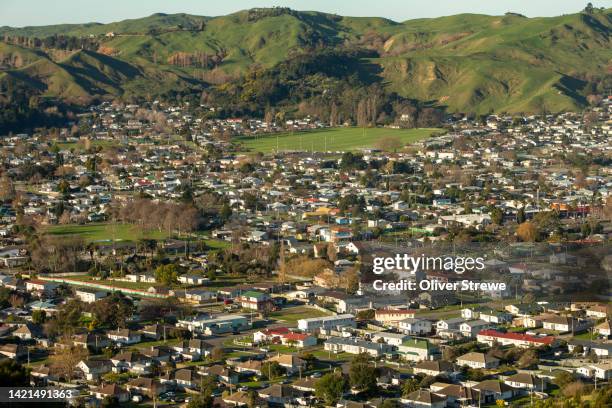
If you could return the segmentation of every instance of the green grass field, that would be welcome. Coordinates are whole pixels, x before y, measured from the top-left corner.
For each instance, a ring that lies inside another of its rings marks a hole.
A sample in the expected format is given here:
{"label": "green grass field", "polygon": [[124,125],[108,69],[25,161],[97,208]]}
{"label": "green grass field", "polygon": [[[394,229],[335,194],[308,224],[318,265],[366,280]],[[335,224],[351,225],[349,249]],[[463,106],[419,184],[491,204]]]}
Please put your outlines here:
{"label": "green grass field", "polygon": [[[49,226],[45,231],[51,235],[58,236],[81,236],[87,243],[94,242],[131,241],[136,241],[140,239],[151,239],[162,240],[168,237],[167,231],[142,231],[136,226],[128,224],[112,223],[93,223],[81,225],[74,224],[64,225],[57,225]],[[214,250],[225,249],[231,245],[229,242],[215,239],[205,238],[204,241],[208,248]],[[204,237],[200,234],[199,237]]]}
{"label": "green grass field", "polygon": [[275,134],[255,137],[249,136],[244,136],[237,139],[246,148],[253,151],[259,151],[265,153],[269,153],[277,150],[282,151],[296,150],[301,151],[314,151],[318,152],[329,151],[349,151],[375,147],[379,140],[389,137],[397,138],[403,144],[409,144],[429,137],[433,133],[441,130],[433,128],[407,129],[373,128],[364,129],[352,127],[350,128],[336,128],[312,131],[296,132],[286,132]]}
{"label": "green grass field", "polygon": [[157,239],[163,239],[167,237],[166,231],[150,231],[143,233],[136,227],[130,224],[96,223],[81,225],[74,224],[66,225],[55,225],[47,228],[47,234],[58,236],[69,236],[74,235],[81,236],[86,242],[119,241],[135,241],[142,238]]}
{"label": "green grass field", "polygon": [[88,275],[77,275],[75,276],[70,276],[70,280],[86,283],[99,284],[111,286],[115,288],[120,288],[138,290],[146,290],[152,286],[156,286],[157,284],[142,282],[134,282],[115,280],[110,279],[96,280]]}
{"label": "green grass field", "polygon": [[[105,148],[119,145],[118,141],[102,140],[91,140],[90,143],[92,147],[101,147]],[[56,144],[60,150],[65,150],[69,151],[69,150],[84,146],[84,144],[79,145],[79,142],[61,142]]]}

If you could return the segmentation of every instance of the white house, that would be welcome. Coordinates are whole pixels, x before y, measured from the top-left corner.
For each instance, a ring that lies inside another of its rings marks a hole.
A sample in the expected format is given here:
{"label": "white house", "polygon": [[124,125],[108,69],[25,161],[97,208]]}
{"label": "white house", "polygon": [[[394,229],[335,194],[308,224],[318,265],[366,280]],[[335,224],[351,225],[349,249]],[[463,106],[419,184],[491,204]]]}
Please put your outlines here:
{"label": "white house", "polygon": [[34,280],[29,280],[25,282],[26,286],[26,290],[30,292],[36,292],[51,293],[60,286],[58,283],[36,279],[32,279]]}
{"label": "white house", "polygon": [[200,275],[186,274],[185,275],[181,275],[178,277],[178,281],[184,284],[195,285],[203,285],[210,280],[206,277]]}
{"label": "white house", "polygon": [[560,316],[553,316],[545,318],[542,322],[544,329],[556,331],[563,333],[581,331],[587,328],[589,324],[586,320],[576,319],[572,317]]}
{"label": "white house", "polygon": [[375,342],[380,342],[381,339],[387,344],[395,346],[398,346],[410,338],[403,334],[384,332],[378,332],[371,335],[371,340]]}
{"label": "white house", "polygon": [[606,321],[601,323],[594,328],[595,332],[604,337],[610,337],[612,334],[612,326],[609,320]]}
{"label": "white house", "polygon": [[463,336],[468,337],[475,337],[482,330],[489,327],[489,323],[483,320],[477,319],[479,320],[474,320],[461,323],[459,330]]}
{"label": "white house", "polygon": [[397,309],[379,309],[375,311],[375,320],[385,325],[397,326],[399,322],[405,319],[415,317],[415,310]]}
{"label": "white house", "polygon": [[612,362],[601,362],[603,363],[589,365],[580,367],[577,370],[578,373],[585,377],[590,378],[596,378],[599,380],[607,380],[612,379]]}
{"label": "white house", "polygon": [[504,379],[504,382],[512,387],[520,389],[525,389],[529,391],[543,392],[546,387],[546,383],[543,378],[539,378],[536,376],[526,373],[518,373],[508,377]]}
{"label": "white house", "polygon": [[81,360],[75,367],[80,370],[88,381],[92,381],[96,380],[106,373],[110,372],[112,368],[112,363],[108,360]]}
{"label": "white house", "polygon": [[351,314],[342,314],[340,315],[319,317],[302,319],[298,320],[298,328],[304,331],[311,332],[318,329],[336,329],[344,327],[356,327],[355,317]]}
{"label": "white house", "polygon": [[447,361],[441,360],[424,360],[416,363],[413,369],[413,374],[422,374],[431,376],[446,375],[452,373],[454,369],[453,364]]}
{"label": "white house", "polygon": [[374,357],[378,357],[393,352],[393,346],[383,343],[376,343],[354,338],[330,337],[324,344],[324,349],[335,353],[344,352],[352,354],[357,354],[366,353]]}
{"label": "white house", "polygon": [[399,330],[406,334],[413,335],[422,335],[430,333],[432,329],[432,324],[430,320],[419,318],[409,318],[399,321],[398,326]]}
{"label": "white house", "polygon": [[98,300],[108,296],[108,292],[101,290],[96,290],[79,288],[75,290],[75,296],[83,302],[88,303],[93,303]]}

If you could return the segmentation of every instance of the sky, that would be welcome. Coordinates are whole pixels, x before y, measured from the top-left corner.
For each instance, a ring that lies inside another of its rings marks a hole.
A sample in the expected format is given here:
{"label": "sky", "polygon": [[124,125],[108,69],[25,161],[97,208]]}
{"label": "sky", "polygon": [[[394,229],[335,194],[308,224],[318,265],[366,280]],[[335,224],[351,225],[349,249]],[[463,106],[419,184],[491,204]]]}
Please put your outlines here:
{"label": "sky", "polygon": [[[144,17],[158,12],[169,13],[185,13],[209,16],[225,15],[239,10],[257,7],[285,6],[298,10],[314,10],[350,16],[376,16],[389,18],[396,21],[402,21],[415,18],[436,17],[461,13],[476,13],[499,15],[509,11],[520,13],[529,17],[542,16],[551,16],[578,12],[583,9],[588,1],[584,0],[373,0],[310,0],[274,1],[258,0],[254,1],[242,0],[219,1],[215,0],[0,0],[0,26],[7,25],[11,26],[44,25],[52,24],[98,22],[104,23],[126,19]],[[612,0],[592,0],[595,7],[612,7]]]}

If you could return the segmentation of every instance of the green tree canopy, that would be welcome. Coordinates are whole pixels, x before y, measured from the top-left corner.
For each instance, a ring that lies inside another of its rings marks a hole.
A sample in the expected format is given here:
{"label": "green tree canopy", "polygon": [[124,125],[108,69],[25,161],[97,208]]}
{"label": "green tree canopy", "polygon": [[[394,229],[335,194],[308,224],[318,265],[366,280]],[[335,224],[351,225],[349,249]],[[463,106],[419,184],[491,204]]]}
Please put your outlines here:
{"label": "green tree canopy", "polygon": [[317,381],[315,385],[315,395],[324,401],[326,405],[330,406],[335,405],[337,401],[341,398],[343,393],[348,387],[347,382],[341,372],[327,373]]}

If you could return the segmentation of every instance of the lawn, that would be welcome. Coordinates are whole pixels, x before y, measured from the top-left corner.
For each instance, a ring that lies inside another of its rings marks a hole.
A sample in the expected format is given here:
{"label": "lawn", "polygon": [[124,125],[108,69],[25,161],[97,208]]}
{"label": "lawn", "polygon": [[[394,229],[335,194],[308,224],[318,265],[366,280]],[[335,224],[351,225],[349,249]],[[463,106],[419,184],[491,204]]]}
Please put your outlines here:
{"label": "lawn", "polygon": [[144,233],[137,227],[129,224],[111,223],[93,223],[81,225],[76,224],[62,225],[55,225],[47,227],[47,231],[50,235],[61,236],[69,236],[74,235],[82,237],[86,242],[123,241],[136,241],[141,238],[158,239],[163,239],[167,237],[166,231],[148,231]]}
{"label": "lawn", "polygon": [[99,280],[94,280],[91,276],[87,275],[76,275],[66,278],[75,281],[79,281],[84,283],[89,283],[105,285],[120,289],[120,288],[138,290],[146,290],[152,286],[156,286],[156,284],[144,282],[136,282],[116,280],[107,279]]}
{"label": "lawn", "polygon": [[270,318],[287,323],[296,324],[298,320],[306,318],[310,318],[326,316],[331,314],[324,312],[317,309],[301,306],[297,306],[295,307],[291,307],[285,308],[279,311],[270,313]]}
{"label": "lawn", "polygon": [[[162,240],[168,237],[167,231],[151,230],[153,231],[143,231],[136,225],[117,223],[91,223],[82,225],[77,224],[61,225],[55,225],[47,227],[46,231],[51,235],[58,236],[81,236],[87,243],[94,242],[130,241],[136,241],[144,238],[149,239]],[[212,250],[216,250],[228,248],[231,244],[229,242],[215,239],[206,238],[204,241],[205,245]]]}
{"label": "lawn", "polygon": [[292,150],[321,152],[326,151],[344,151],[357,150],[362,148],[375,147],[379,140],[389,137],[397,138],[404,145],[427,138],[433,133],[441,130],[433,128],[407,129],[375,128],[360,128],[350,127],[348,128],[335,128],[312,131],[286,132],[262,136],[243,136],[237,139],[249,150],[269,153],[277,150],[282,151]]}
{"label": "lawn", "polygon": [[589,331],[586,331],[586,332],[578,334],[573,336],[573,339],[587,340],[591,340],[599,338],[597,334],[593,334]]}
{"label": "lawn", "polygon": [[205,239],[204,241],[207,247],[211,249],[212,250],[216,250],[229,248],[231,245],[231,243],[227,241],[220,240],[214,239]]}
{"label": "lawn", "polygon": [[[91,147],[100,147],[105,148],[120,145],[119,141],[115,140],[103,140],[95,139],[90,141]],[[82,148],[86,145],[83,143],[79,144],[79,142],[60,142],[56,144],[60,150],[64,150],[68,151],[73,149]]]}
{"label": "lawn", "polygon": [[311,353],[319,360],[324,361],[336,361],[341,362],[348,361],[352,360],[355,356],[355,354],[348,353],[344,352],[336,353],[324,350],[319,350]]}

